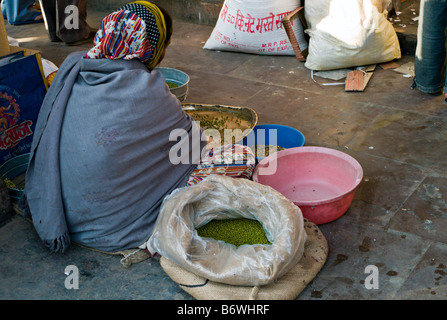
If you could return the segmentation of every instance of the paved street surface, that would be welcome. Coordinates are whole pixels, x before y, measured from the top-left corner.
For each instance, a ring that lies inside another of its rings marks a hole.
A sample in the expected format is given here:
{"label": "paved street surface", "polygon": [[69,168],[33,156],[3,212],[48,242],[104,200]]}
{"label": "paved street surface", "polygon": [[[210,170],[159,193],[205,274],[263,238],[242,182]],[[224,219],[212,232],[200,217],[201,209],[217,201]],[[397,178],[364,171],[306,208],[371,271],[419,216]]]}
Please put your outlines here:
{"label": "paved street surface", "polygon": [[[443,97],[426,95],[411,88],[412,78],[394,69],[384,70],[378,65],[364,92],[345,92],[343,86],[325,86],[317,84],[312,80],[310,71],[293,56],[262,56],[247,54],[204,50],[203,46],[212,31],[212,26],[176,21],[173,39],[162,66],[183,70],[191,76],[189,95],[185,102],[251,107],[259,114],[258,124],[281,124],[297,128],[306,136],[306,146],[323,146],[343,151],[357,159],[364,169],[364,178],[347,213],[338,220],[319,226],[329,245],[329,253],[326,264],[309,286],[300,295],[297,300],[374,299],[447,299],[447,137],[447,105],[443,105]],[[51,254],[44,248],[31,224],[20,216],[16,215],[0,228],[0,299],[194,299],[168,277],[156,259],[150,259],[125,269],[120,263],[120,257],[99,253],[73,245],[65,254]],[[69,52],[89,49],[91,45],[68,46],[62,43],[50,43],[43,24],[16,26],[7,25],[8,35],[20,41],[20,46],[41,50],[43,57],[59,65]],[[65,289],[65,267],[73,264],[80,269],[79,290]],[[370,265],[377,266],[379,274],[379,288],[370,290],[365,287],[365,280],[369,274],[364,271]],[[399,65],[411,68],[415,58],[410,54],[397,61]],[[108,13],[90,12],[91,25],[95,25]],[[332,80],[314,77],[321,84]]]}

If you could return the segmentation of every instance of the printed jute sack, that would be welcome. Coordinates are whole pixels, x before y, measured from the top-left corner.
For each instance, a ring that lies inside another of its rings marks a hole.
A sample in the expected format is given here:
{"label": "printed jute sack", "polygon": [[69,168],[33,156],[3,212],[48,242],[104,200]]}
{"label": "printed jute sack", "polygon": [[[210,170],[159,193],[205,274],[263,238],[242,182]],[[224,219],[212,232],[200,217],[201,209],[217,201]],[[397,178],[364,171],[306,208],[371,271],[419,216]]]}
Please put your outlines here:
{"label": "printed jute sack", "polygon": [[47,90],[47,83],[43,72],[41,55],[39,51],[9,45],[4,22],[2,14],[0,16],[0,166],[7,161],[19,155],[29,152],[31,147],[33,133],[40,108]]}
{"label": "printed jute sack", "polygon": [[[216,24],[209,38],[203,47],[206,49],[250,53],[264,55],[295,55],[294,51],[283,25],[282,20],[287,14],[298,8],[301,4],[301,0],[225,0],[221,10]],[[298,18],[292,22],[292,29],[302,51],[306,49],[308,44],[304,36],[303,26]]]}
{"label": "printed jute sack", "polygon": [[305,32],[310,36],[307,59],[305,65],[309,70],[330,70],[381,63],[401,58],[401,53],[398,38],[393,26],[386,18],[386,9],[391,0],[312,0],[305,3],[305,18],[309,27]]}
{"label": "printed jute sack", "polygon": [[30,152],[34,129],[41,105],[47,90],[47,85],[42,71],[40,55],[33,54],[27,56],[23,56],[23,51],[20,51],[0,58],[0,165],[13,158],[22,154]]}
{"label": "printed jute sack", "polygon": [[308,219],[304,219],[304,228],[307,234],[307,238],[304,248],[304,253],[300,261],[295,265],[284,275],[272,283],[264,286],[238,286],[219,283],[200,276],[183,268],[166,258],[161,256],[160,263],[163,269],[169,276],[176,283],[186,292],[198,300],[291,300],[296,299],[317,275],[326,262],[328,254],[328,244],[326,239],[318,227]]}

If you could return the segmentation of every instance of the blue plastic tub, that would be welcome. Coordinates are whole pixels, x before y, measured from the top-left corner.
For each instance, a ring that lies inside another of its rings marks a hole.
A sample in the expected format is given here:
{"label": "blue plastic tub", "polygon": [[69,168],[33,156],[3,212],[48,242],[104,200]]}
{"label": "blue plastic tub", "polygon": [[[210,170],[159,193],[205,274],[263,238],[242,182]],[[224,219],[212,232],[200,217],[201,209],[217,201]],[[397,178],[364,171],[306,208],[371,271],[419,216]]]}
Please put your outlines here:
{"label": "blue plastic tub", "polygon": [[184,72],[180,70],[172,68],[162,67],[158,67],[154,69],[162,73],[168,83],[169,82],[176,84],[179,87],[170,88],[171,93],[177,96],[180,101],[184,101],[188,93],[190,77]]}
{"label": "blue plastic tub", "polygon": [[[257,151],[256,150],[256,145],[275,145],[279,147],[287,149],[291,148],[300,147],[304,146],[305,142],[305,136],[298,130],[292,127],[287,126],[283,125],[273,124],[256,125],[252,132],[243,139],[242,144],[251,147],[255,146],[253,152]],[[257,162],[261,161],[265,157],[256,157]]]}
{"label": "blue plastic tub", "polygon": [[[29,157],[29,153],[25,153],[27,154],[20,155],[9,160],[4,163],[0,168],[0,179],[4,180],[5,179],[9,178],[14,184],[19,185],[25,185],[25,175],[28,167]],[[14,203],[19,201],[23,194],[23,190],[19,189],[13,188],[8,187],[9,192],[11,200]]]}

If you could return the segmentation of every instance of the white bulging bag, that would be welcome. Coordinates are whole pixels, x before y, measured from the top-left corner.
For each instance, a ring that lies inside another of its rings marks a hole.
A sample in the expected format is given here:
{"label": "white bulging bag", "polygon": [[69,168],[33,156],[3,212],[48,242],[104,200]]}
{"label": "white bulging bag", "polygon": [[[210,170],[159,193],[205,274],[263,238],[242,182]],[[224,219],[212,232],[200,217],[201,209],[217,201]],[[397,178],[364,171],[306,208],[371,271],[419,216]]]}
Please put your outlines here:
{"label": "white bulging bag", "polygon": [[[212,175],[198,184],[178,189],[164,199],[148,247],[188,271],[212,281],[233,285],[259,286],[271,283],[285,274],[301,260],[307,236],[304,226],[304,220],[300,209],[277,191],[268,186],[265,186],[247,179],[229,177],[218,175]],[[235,218],[246,218],[258,220],[263,226],[271,245],[258,244],[254,245],[245,244],[238,247],[224,242],[199,236],[196,229],[214,219],[233,219]]]}
{"label": "white bulging bag", "polygon": [[[302,0],[225,0],[221,10],[216,24],[209,38],[205,44],[203,49],[241,52],[265,55],[295,55],[293,49],[283,25],[282,20],[286,15],[300,6]],[[292,29],[299,44],[302,51],[307,48],[307,41],[304,37],[304,33],[303,26],[298,18],[292,22]]]}
{"label": "white bulging bag", "polygon": [[401,53],[398,38],[393,26],[386,18],[386,12],[382,9],[387,7],[391,0],[310,0],[305,3],[305,17],[309,28],[305,32],[310,36],[308,52],[305,67],[312,70],[330,70],[381,63],[401,58]]}

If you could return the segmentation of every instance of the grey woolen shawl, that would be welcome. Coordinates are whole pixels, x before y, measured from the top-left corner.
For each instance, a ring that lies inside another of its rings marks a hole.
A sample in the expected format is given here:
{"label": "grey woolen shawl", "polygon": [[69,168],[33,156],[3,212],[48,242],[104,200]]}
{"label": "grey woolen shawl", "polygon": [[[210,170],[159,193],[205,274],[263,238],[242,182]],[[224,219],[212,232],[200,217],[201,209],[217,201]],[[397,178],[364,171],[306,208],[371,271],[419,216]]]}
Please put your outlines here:
{"label": "grey woolen shawl", "polygon": [[[136,60],[85,59],[85,53],[73,53],[67,57],[59,70],[43,102],[36,127],[26,179],[25,202],[39,236],[51,251],[64,252],[72,241],[96,249],[111,252],[137,247],[145,242],[150,236],[164,197],[178,187],[183,187],[199,159],[190,159],[189,163],[174,165],[169,158],[169,150],[180,142],[170,141],[169,136],[173,129],[182,129],[190,138],[193,131],[199,130],[190,117],[181,110],[181,103],[169,90],[161,73],[155,70],[150,72],[145,65]],[[194,148],[202,148],[205,142],[198,139],[177,139],[188,144],[190,156]]]}

